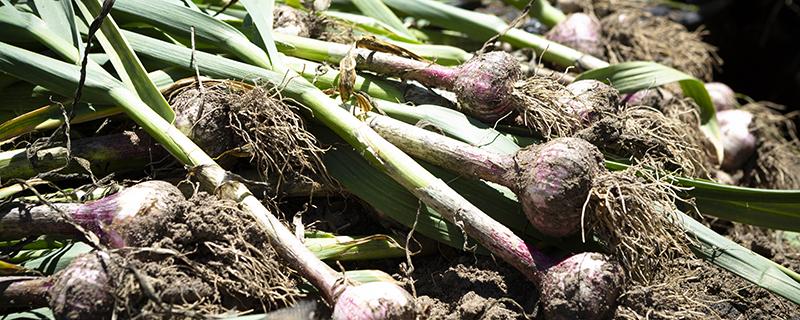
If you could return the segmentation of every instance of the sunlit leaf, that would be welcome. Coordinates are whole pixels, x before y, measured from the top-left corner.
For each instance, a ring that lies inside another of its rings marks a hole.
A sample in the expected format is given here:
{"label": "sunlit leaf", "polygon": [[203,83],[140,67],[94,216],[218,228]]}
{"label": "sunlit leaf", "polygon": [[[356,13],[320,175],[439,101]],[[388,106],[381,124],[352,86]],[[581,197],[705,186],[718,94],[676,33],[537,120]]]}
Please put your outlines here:
{"label": "sunlit leaf", "polygon": [[380,0],[351,0],[354,5],[365,15],[387,24],[394,30],[401,33],[405,37],[413,41],[417,40],[406,27],[400,19]]}
{"label": "sunlit leaf", "polygon": [[242,4],[244,5],[257,29],[259,35],[263,44],[266,49],[271,65],[280,64],[282,63],[279,53],[272,36],[272,35],[274,0],[241,0]]}
{"label": "sunlit leaf", "polygon": [[[147,72],[138,58],[127,42],[113,18],[109,15],[104,20],[99,29],[103,32],[95,35],[116,69],[118,75],[129,90],[137,93],[142,100],[168,122],[173,122],[175,114],[156,86],[147,76]],[[85,19],[90,20],[100,13],[102,3],[98,0],[86,0],[85,8],[80,2],[76,2]]]}

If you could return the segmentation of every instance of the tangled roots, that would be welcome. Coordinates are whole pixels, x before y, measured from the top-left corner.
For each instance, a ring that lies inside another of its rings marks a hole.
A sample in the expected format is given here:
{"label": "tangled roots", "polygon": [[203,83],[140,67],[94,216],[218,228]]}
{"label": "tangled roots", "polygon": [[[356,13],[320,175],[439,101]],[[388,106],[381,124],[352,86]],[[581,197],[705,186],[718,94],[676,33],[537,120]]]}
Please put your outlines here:
{"label": "tangled roots", "polygon": [[703,32],[689,32],[683,26],[664,17],[655,16],[649,13],[639,10],[620,10],[602,19],[603,39],[605,43],[607,59],[613,64],[628,61],[655,61],[688,73],[698,78],[708,81],[712,78],[714,69],[721,65],[721,60],[716,53],[716,48],[702,41]]}
{"label": "tangled roots", "polygon": [[703,31],[690,32],[683,26],[664,17],[654,16],[646,10],[655,3],[644,0],[559,0],[558,5],[566,12],[583,12],[601,18],[605,57],[611,64],[627,61],[655,61],[675,68],[707,81],[711,80],[714,70],[723,63],[716,52],[716,48],[702,41]]}
{"label": "tangled roots", "polygon": [[696,283],[702,283],[703,276],[709,272],[710,268],[705,261],[694,259],[678,259],[668,263],[652,282],[646,283],[634,281],[627,286],[626,292],[622,294],[616,311],[615,318],[628,320],[651,319],[706,319],[712,314],[716,314],[712,307],[717,301],[708,298]]}
{"label": "tangled roots", "polygon": [[786,116],[770,108],[770,104],[762,103],[750,103],[741,108],[753,114],[753,120],[750,129],[757,138],[757,143],[755,159],[746,167],[743,183],[747,186],[774,189],[800,189],[800,141],[797,136],[797,130],[791,118],[796,117],[797,113]]}
{"label": "tangled roots", "polygon": [[175,111],[175,126],[190,138],[207,153],[213,157],[219,156],[239,146],[232,129],[226,122],[228,112],[230,112],[230,101],[232,97],[225,82],[221,82],[203,79],[201,88],[192,78],[178,81],[163,93]]}
{"label": "tangled roots", "polygon": [[616,90],[600,82],[583,80],[575,82],[565,87],[555,81],[541,77],[533,77],[516,84],[512,94],[517,102],[519,116],[516,120],[517,124],[525,126],[536,135],[548,140],[560,137],[579,137],[597,146],[604,152],[646,164],[650,167],[672,171],[685,175],[699,177],[708,177],[711,168],[712,150],[700,129],[699,115],[690,99],[670,98],[670,105],[665,107],[663,113],[653,108],[642,106],[619,106],[619,96]]}
{"label": "tangled roots", "polygon": [[348,26],[346,22],[333,18],[311,12],[307,12],[296,9],[286,5],[278,5],[274,11],[273,20],[275,32],[309,38],[332,42],[349,44],[356,40],[352,27]]}
{"label": "tangled roots", "polygon": [[[118,252],[122,259],[116,263],[118,271],[113,278],[117,300],[115,312],[125,318],[135,315],[156,318],[162,318],[170,314],[217,314],[233,310],[254,310],[266,311],[286,306],[294,302],[301,294],[292,278],[293,272],[279,263],[276,254],[251,216],[239,210],[233,202],[219,200],[215,197],[202,193],[176,206],[174,218],[165,224],[166,234],[149,248],[136,248],[122,249]],[[160,298],[154,300],[151,293]]]}
{"label": "tangled roots", "polygon": [[548,140],[560,137],[570,137],[583,128],[589,126],[605,113],[614,109],[618,99],[616,90],[606,85],[595,86],[593,81],[578,81],[566,87],[554,80],[546,77],[535,76],[516,83],[512,94],[517,102],[517,109],[519,116],[515,122],[530,129],[532,133]]}
{"label": "tangled roots", "polygon": [[699,130],[699,125],[689,125],[673,117],[668,116],[653,108],[642,106],[628,106],[615,113],[606,113],[601,120],[576,135],[598,146],[604,151],[613,154],[618,157],[629,159],[652,168],[661,169],[678,173],[684,175],[705,177],[709,175],[710,162],[709,153],[705,144],[704,137]]}
{"label": "tangled roots", "polygon": [[303,180],[308,183],[314,183],[313,177],[320,177],[330,183],[322,158],[323,150],[318,147],[316,138],[306,130],[304,120],[293,111],[294,108],[282,102],[278,92],[260,87],[256,87],[251,90],[242,93],[232,105],[232,110],[229,114],[229,123],[240,138],[247,143],[254,152],[252,159],[256,161],[261,174],[266,178],[273,174],[280,176],[285,176],[292,181]]}
{"label": "tangled roots", "polygon": [[[660,103],[660,110],[663,115],[671,120],[670,124],[674,123],[678,126],[665,126],[677,136],[683,137],[680,141],[684,146],[677,146],[672,150],[674,154],[678,153],[682,155],[683,160],[678,163],[682,164],[681,172],[688,176],[706,178],[714,171],[716,156],[713,146],[701,129],[701,120],[699,112],[699,108],[692,98],[678,96],[671,96]],[[685,148],[680,150],[676,148]]]}
{"label": "tangled roots", "polygon": [[176,112],[175,125],[212,156],[249,156],[256,165],[263,179],[277,183],[273,186],[276,191],[285,182],[315,184],[319,181],[331,184],[322,160],[323,149],[317,146],[317,139],[305,129],[305,121],[295,113],[296,108],[285,103],[273,87],[256,86],[230,81],[204,80],[202,88],[193,81],[180,81],[166,93]]}
{"label": "tangled roots", "polygon": [[633,167],[623,171],[601,173],[596,177],[589,202],[596,204],[593,215],[587,215],[590,229],[610,248],[626,270],[628,279],[647,281],[669,260],[679,255],[690,254],[688,247],[688,238],[675,221],[673,213],[676,208],[674,202],[677,196],[673,186],[654,177],[641,178],[636,175],[645,171]]}
{"label": "tangled roots", "polygon": [[550,79],[535,76],[517,83],[512,93],[516,100],[521,101],[518,122],[529,129],[535,134],[547,139],[559,137],[569,137],[580,128],[580,120],[576,114],[565,109],[559,102],[559,97],[570,94],[564,86]]}

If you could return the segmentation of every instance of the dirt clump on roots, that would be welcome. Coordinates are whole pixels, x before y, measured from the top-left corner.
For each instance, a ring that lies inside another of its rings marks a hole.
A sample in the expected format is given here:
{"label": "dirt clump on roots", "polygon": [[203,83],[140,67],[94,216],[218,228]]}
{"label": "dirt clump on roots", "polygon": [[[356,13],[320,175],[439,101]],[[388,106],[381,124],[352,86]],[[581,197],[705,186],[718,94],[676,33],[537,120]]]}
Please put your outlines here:
{"label": "dirt clump on roots", "polygon": [[262,180],[272,183],[271,187],[276,191],[286,182],[310,185],[318,187],[320,183],[333,185],[333,181],[328,175],[322,160],[324,150],[320,148],[316,137],[306,130],[306,123],[297,113],[297,108],[286,103],[275,88],[270,86],[252,85],[231,81],[203,80],[201,86],[191,78],[178,82],[165,93],[176,112],[175,126],[188,136],[212,156],[221,158],[224,164],[235,158],[247,158],[256,165]]}
{"label": "dirt clump on roots", "polygon": [[[699,115],[688,107],[680,109],[672,108],[663,112],[652,107],[627,105],[620,102],[619,93],[610,86],[600,85],[588,89],[582,88],[573,88],[579,92],[574,93],[560,83],[545,77],[532,77],[516,84],[512,94],[520,101],[518,115],[513,121],[516,125],[527,127],[533,135],[548,140],[559,137],[579,137],[597,146],[605,153],[621,159],[628,160],[688,176],[699,177],[708,177],[713,165],[708,143],[700,131]],[[684,99],[678,103],[684,104],[691,103]]]}
{"label": "dirt clump on roots", "polygon": [[278,262],[277,255],[269,245],[264,233],[250,216],[238,209],[234,202],[222,201],[211,195],[200,193],[188,200],[176,204],[171,218],[158,225],[151,224],[151,239],[140,239],[150,244],[146,247],[122,249],[117,250],[123,260],[117,264],[121,272],[117,272],[111,280],[114,284],[116,301],[114,313],[125,318],[138,315],[147,318],[162,318],[172,314],[219,314],[237,310],[241,312],[250,310],[267,311],[290,305],[302,296],[293,272]]}
{"label": "dirt clump on roots", "polygon": [[687,167],[681,168],[683,173],[691,177],[710,178],[716,167],[716,156],[714,150],[714,146],[701,129],[701,119],[698,106],[693,99],[676,95],[666,99],[660,104],[659,109],[667,118],[674,119],[683,124],[676,133],[683,136],[685,144],[681,145],[673,145],[672,148],[683,148],[682,154],[695,161],[681,161],[678,163],[691,163],[693,167]]}
{"label": "dirt clump on roots", "polygon": [[[673,168],[683,175],[708,179],[718,172],[717,156],[713,145],[701,128],[701,120],[699,108],[693,99],[672,93],[673,88],[667,86],[644,90],[626,95],[623,101],[631,111],[635,120],[629,125],[633,130],[629,133],[630,137],[623,140],[642,145],[637,150],[645,149],[649,146],[663,146],[667,149],[659,148],[652,149],[650,153],[657,156],[653,161],[668,163],[667,168]],[[670,143],[647,143],[648,140],[660,140],[665,135],[660,132],[666,132],[668,136],[677,136],[682,137]],[[653,129],[660,126],[658,130]]]}
{"label": "dirt clump on roots", "polygon": [[628,159],[654,168],[658,168],[688,176],[701,177],[707,177],[711,165],[705,142],[697,134],[699,130],[699,124],[688,124],[667,115],[656,109],[645,106],[628,106],[623,108],[616,113],[607,115],[604,119],[580,134],[578,136],[601,146],[603,150],[615,156]]}
{"label": "dirt clump on roots", "polygon": [[612,110],[615,106],[608,103],[598,102],[583,106],[586,117],[582,118],[579,112],[566,102],[575,96],[561,84],[549,78],[538,76],[534,76],[523,81],[517,82],[512,93],[516,100],[522,101],[521,105],[525,106],[525,110],[518,110],[519,114],[516,120],[518,124],[531,129],[535,135],[548,139],[571,136],[581,129],[589,125],[597,113]]}
{"label": "dirt clump on roots", "polygon": [[774,109],[775,105],[764,102],[760,103],[751,103],[740,108],[753,114],[753,121],[749,128],[757,140],[755,157],[745,165],[744,176],[741,181],[743,185],[752,187],[774,189],[800,189],[800,140],[797,136],[797,130],[792,118],[800,115],[796,112],[785,115]]}
{"label": "dirt clump on roots", "polygon": [[615,319],[771,319],[793,319],[800,311],[798,306],[763,289],[731,273],[702,260],[681,258],[674,261],[664,269],[657,280],[647,285],[639,284],[630,286],[624,294],[620,297]]}
{"label": "dirt clump on roots", "polygon": [[590,197],[596,205],[586,209],[595,214],[586,214],[585,222],[588,226],[589,234],[595,234],[604,246],[611,250],[625,270],[627,279],[648,283],[672,260],[677,257],[691,254],[689,249],[690,239],[686,233],[677,223],[672,213],[676,209],[675,202],[679,200],[675,187],[653,175],[643,177],[637,176],[646,172],[636,166],[620,171],[607,171],[598,175],[595,179]]}
{"label": "dirt clump on roots", "polygon": [[649,13],[639,10],[622,10],[609,15],[601,19],[602,29],[602,37],[605,44],[606,58],[613,64],[628,61],[653,61],[667,65],[706,81],[711,81],[715,69],[721,65],[721,60],[716,53],[716,48],[702,41],[703,31],[690,32],[683,26],[664,17],[655,16]]}
{"label": "dirt clump on roots", "polygon": [[651,146],[663,146],[664,150],[651,149],[650,155],[654,157],[653,161],[668,164],[666,168],[675,170],[686,176],[705,178],[709,178],[714,170],[716,157],[713,146],[701,129],[701,120],[697,104],[690,98],[674,95],[652,104],[656,109],[641,105],[626,108],[626,112],[631,112],[630,116],[623,116],[624,118],[631,119],[632,123],[626,125],[628,137],[622,141],[662,141],[660,142],[644,142],[638,150]]}
{"label": "dirt clump on roots", "polygon": [[291,7],[286,5],[278,5],[273,11],[273,30],[278,33],[304,37],[310,37],[312,33],[312,29],[317,29],[318,23],[318,16]]}
{"label": "dirt clump on roots", "polygon": [[274,31],[279,33],[332,42],[350,44],[357,38],[353,32],[353,28],[343,21],[320,14],[300,10],[284,5],[276,6],[273,17]]}
{"label": "dirt clump on roots", "polygon": [[532,319],[537,309],[538,295],[532,284],[511,267],[485,256],[474,256],[466,254],[460,254],[456,256],[446,257],[441,255],[416,258],[414,263],[417,269],[411,275],[414,280],[417,298],[413,307],[421,318],[449,320],[462,319]]}

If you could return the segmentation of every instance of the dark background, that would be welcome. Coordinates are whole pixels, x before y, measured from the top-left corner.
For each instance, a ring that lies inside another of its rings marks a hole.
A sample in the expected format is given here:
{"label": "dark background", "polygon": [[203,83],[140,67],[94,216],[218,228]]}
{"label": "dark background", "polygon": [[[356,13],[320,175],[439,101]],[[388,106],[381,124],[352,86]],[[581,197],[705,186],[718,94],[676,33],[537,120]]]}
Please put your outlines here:
{"label": "dark background", "polygon": [[736,91],[747,95],[756,100],[767,100],[786,105],[788,111],[800,109],[800,1],[785,0],[753,1],[718,1],[698,1],[700,6],[699,18],[689,26],[695,27],[702,24],[709,32],[705,40],[719,48],[719,54],[724,61],[721,71],[714,78],[729,85]]}
{"label": "dark background", "polygon": [[[737,92],[748,96],[757,101],[770,101],[787,106],[785,112],[800,110],[800,0],[674,0],[671,5],[657,5],[647,8],[656,15],[664,15],[687,26],[691,30],[702,28],[708,32],[703,40],[714,45],[719,49],[718,54],[725,62],[715,75],[715,80],[726,83]],[[509,11],[502,0],[442,0],[467,9],[483,11],[503,17],[509,22],[519,13],[515,10]],[[681,7],[687,4],[694,8]]]}

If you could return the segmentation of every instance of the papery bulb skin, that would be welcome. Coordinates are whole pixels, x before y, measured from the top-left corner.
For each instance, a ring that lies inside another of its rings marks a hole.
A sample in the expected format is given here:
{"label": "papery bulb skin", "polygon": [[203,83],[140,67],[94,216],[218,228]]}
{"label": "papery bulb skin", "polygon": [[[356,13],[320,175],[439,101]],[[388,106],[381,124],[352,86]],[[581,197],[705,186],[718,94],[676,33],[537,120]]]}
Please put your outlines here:
{"label": "papery bulb skin", "polygon": [[583,13],[574,13],[569,15],[566,19],[555,26],[545,35],[547,39],[596,57],[602,57],[603,53],[603,48],[601,40],[601,24],[598,19],[590,15]]}
{"label": "papery bulb skin", "polygon": [[735,108],[737,104],[735,93],[731,88],[723,83],[717,82],[711,82],[704,85],[717,111],[731,110]]}
{"label": "papery bulb skin", "polygon": [[617,263],[610,260],[608,256],[598,253],[581,253],[572,256],[546,270],[542,282],[540,299],[546,320],[566,320],[571,319],[598,320],[611,318],[616,305],[616,300],[620,293],[624,278],[621,267]]}
{"label": "papery bulb skin", "polygon": [[540,232],[553,237],[565,237],[576,233],[579,229],[583,210],[593,185],[594,178],[602,168],[603,158],[597,147],[582,139],[574,138],[557,138],[544,144],[520,151],[515,157],[519,172],[517,184],[517,192],[528,220]]}
{"label": "papery bulb skin", "polygon": [[484,122],[492,123],[517,110],[511,95],[515,82],[521,78],[521,72],[518,61],[511,55],[505,52],[497,51],[478,55],[458,67],[452,89],[457,95],[460,105],[464,112]]}
{"label": "papery bulb skin", "polygon": [[84,320],[95,319],[110,319],[111,310],[114,304],[114,298],[110,280],[103,258],[111,257],[103,252],[85,254],[76,259],[65,269],[55,275],[56,281],[50,289],[50,306],[56,319]]}
{"label": "papery bulb skin", "polygon": [[753,120],[753,114],[747,111],[741,110],[725,110],[717,113],[716,115],[722,137],[722,142],[724,150],[724,158],[720,168],[727,171],[734,171],[740,168],[752,157],[756,150],[757,140],[750,130],[750,126]]}
{"label": "papery bulb skin", "polygon": [[348,287],[347,287],[338,298],[334,307],[332,319],[337,320],[378,320],[391,319],[414,299],[402,288],[392,283],[384,282],[372,282]]}
{"label": "papery bulb skin", "polygon": [[71,216],[76,223],[98,235],[102,242],[114,248],[120,248],[128,246],[148,245],[147,241],[139,241],[144,237],[158,237],[159,235],[147,234],[154,229],[151,225],[158,226],[172,215],[172,209],[175,204],[185,199],[179,189],[173,185],[164,181],[153,180],[140,183],[96,201],[82,205]]}

